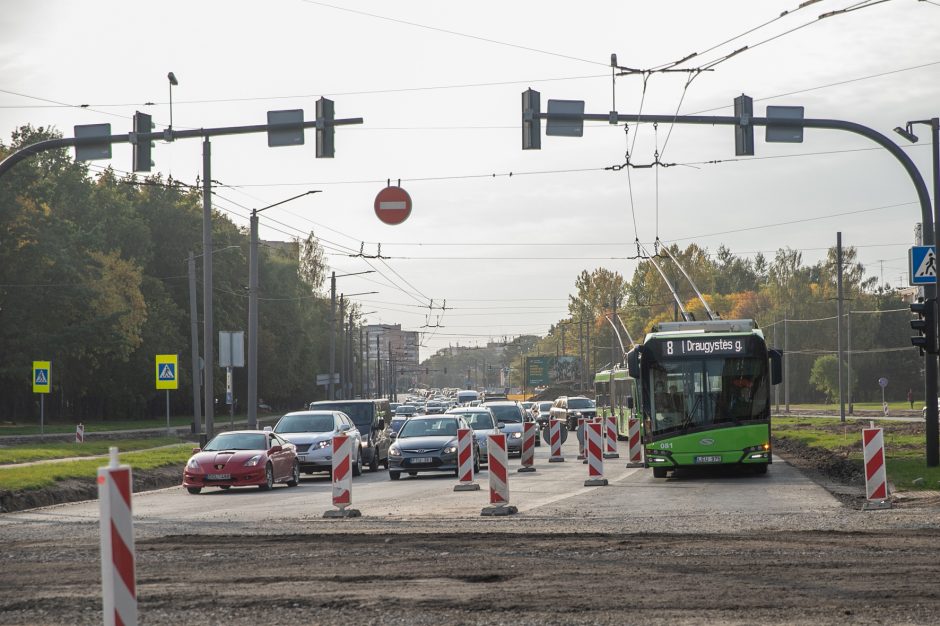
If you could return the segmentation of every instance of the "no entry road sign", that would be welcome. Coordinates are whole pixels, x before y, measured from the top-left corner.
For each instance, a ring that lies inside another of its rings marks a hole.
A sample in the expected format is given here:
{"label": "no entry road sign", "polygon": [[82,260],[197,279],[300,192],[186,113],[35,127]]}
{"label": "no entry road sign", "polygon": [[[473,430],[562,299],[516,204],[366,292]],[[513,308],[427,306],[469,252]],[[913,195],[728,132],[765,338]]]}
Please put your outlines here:
{"label": "no entry road sign", "polygon": [[407,219],[411,212],[412,206],[412,202],[410,196],[403,188],[395,186],[388,186],[380,191],[377,195],[374,202],[374,210],[377,216],[382,222],[392,225],[400,224]]}

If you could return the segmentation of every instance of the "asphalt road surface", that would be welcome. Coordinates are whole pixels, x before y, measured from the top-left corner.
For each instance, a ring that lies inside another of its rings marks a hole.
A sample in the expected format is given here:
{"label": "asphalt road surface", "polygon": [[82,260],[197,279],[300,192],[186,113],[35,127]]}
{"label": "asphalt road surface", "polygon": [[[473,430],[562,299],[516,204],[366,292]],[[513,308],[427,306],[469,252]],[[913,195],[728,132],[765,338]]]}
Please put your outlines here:
{"label": "asphalt road surface", "polygon": [[[624,458],[605,462],[606,487],[583,487],[588,468],[575,459],[574,441],[567,442],[565,463],[547,464],[547,445],[536,451],[536,473],[517,474],[518,461],[511,462],[510,496],[520,513],[503,519],[479,516],[488,501],[485,470],[479,477],[481,492],[453,492],[454,476],[420,476],[392,482],[384,470],[353,479],[353,504],[364,517],[337,521],[322,518],[330,506],[330,485],[325,476],[306,477],[297,488],[209,490],[195,496],[178,487],[134,495],[140,624],[372,623],[379,624],[753,623],[794,624],[846,623],[937,624],[940,605],[940,506],[914,502],[886,511],[861,511],[848,507],[778,458],[765,477],[716,472],[653,480],[650,470],[626,469]],[[0,516],[0,624],[101,624],[97,502],[84,502]]]}

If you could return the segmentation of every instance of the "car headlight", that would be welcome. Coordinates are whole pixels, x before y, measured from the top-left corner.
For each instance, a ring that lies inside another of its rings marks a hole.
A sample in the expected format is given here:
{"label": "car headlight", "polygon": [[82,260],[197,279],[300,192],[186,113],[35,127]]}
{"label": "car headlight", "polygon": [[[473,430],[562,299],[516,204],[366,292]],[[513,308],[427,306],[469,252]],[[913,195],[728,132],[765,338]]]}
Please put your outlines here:
{"label": "car headlight", "polygon": [[515,439],[519,439],[522,437],[522,433],[520,432],[514,432],[510,434],[510,438]]}
{"label": "car headlight", "polygon": [[446,446],[442,449],[443,454],[452,454],[456,453],[458,448],[455,444],[451,444],[451,445]]}
{"label": "car headlight", "polygon": [[321,449],[331,447],[331,440],[329,439],[325,439],[327,440],[323,440],[316,443],[312,446],[315,449]]}
{"label": "car headlight", "polygon": [[261,460],[263,456],[262,454],[257,454],[252,457],[245,462],[243,466],[250,467],[257,466]]}
{"label": "car headlight", "polygon": [[188,462],[186,466],[188,468],[186,469],[196,470],[200,470],[200,466],[196,458],[197,457],[192,457]]}
{"label": "car headlight", "polygon": [[392,456],[401,456],[401,450],[397,446],[393,446],[389,448],[389,455]]}

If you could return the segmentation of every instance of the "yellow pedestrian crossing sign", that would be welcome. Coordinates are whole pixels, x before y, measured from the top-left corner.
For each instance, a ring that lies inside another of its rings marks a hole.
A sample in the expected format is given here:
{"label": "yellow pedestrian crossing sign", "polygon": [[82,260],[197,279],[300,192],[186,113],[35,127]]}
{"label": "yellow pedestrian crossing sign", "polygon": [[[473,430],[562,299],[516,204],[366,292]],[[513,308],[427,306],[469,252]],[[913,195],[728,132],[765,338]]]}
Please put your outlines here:
{"label": "yellow pedestrian crossing sign", "polygon": [[45,394],[50,393],[51,381],[50,370],[51,372],[51,361],[34,361],[32,369],[32,379],[33,393],[38,393]]}
{"label": "yellow pedestrian crossing sign", "polygon": [[156,355],[156,389],[161,390],[174,390],[178,389],[178,356],[174,354],[170,355]]}

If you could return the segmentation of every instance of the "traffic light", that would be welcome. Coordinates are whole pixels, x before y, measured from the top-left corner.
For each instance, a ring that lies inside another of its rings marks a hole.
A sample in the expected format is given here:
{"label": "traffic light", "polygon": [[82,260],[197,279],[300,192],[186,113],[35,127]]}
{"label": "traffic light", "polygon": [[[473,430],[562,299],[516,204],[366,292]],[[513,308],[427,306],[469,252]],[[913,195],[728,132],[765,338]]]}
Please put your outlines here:
{"label": "traffic light", "polygon": [[921,355],[925,352],[935,355],[938,351],[937,338],[937,299],[930,299],[924,300],[920,297],[917,302],[910,304],[910,310],[919,317],[910,321],[911,328],[919,332],[918,336],[911,336],[911,344],[920,349]]}
{"label": "traffic light", "polygon": [[540,93],[531,89],[522,93],[522,150],[541,149]]}
{"label": "traffic light", "polygon": [[736,156],[752,156],[755,154],[754,149],[754,127],[751,121],[753,114],[753,99],[743,94],[734,99],[734,116],[741,119],[741,123],[735,126],[735,152]]}
{"label": "traffic light", "polygon": [[[141,139],[135,136],[135,140],[131,147],[133,152],[134,168],[134,172],[149,172],[153,164],[150,157],[153,144],[149,139]],[[134,115],[134,134],[147,133],[153,130],[153,116],[137,111]]]}
{"label": "traffic light", "polygon": [[334,101],[321,97],[316,103],[316,158],[334,158],[334,136],[335,132],[334,119]]}

